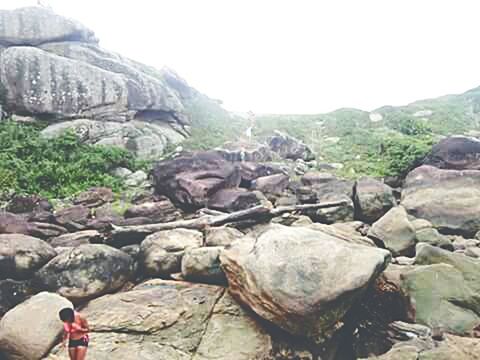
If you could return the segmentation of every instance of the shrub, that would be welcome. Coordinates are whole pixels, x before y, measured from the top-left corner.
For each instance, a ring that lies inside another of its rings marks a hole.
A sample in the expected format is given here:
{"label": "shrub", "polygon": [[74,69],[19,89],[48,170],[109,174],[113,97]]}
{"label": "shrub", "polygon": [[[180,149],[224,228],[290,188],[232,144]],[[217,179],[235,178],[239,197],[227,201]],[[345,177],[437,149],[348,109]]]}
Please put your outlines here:
{"label": "shrub", "polygon": [[51,198],[69,196],[93,186],[105,186],[119,192],[122,188],[122,181],[110,174],[111,170],[120,166],[136,169],[136,165],[133,155],[125,150],[113,147],[97,146],[82,144],[73,133],[66,133],[62,136],[55,139],[45,139],[40,136],[40,130],[37,125],[20,124],[10,121],[0,122],[0,192],[12,189],[19,193],[38,194]]}

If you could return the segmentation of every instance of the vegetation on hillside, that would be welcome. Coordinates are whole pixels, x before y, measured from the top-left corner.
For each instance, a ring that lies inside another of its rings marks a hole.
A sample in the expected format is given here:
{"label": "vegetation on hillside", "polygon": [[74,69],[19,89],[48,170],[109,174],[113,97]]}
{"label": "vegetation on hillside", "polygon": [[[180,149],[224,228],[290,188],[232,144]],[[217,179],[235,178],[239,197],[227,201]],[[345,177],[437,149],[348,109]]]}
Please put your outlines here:
{"label": "vegetation on hillside", "polygon": [[[459,95],[452,95],[434,99],[418,101],[407,106],[399,107],[386,106],[376,110],[371,113],[356,109],[340,109],[331,113],[314,115],[265,115],[257,117],[254,133],[256,140],[262,141],[276,130],[280,130],[304,141],[316,153],[319,163],[340,163],[344,167],[337,171],[340,175],[353,178],[364,176],[384,177],[402,175],[426,155],[433,144],[442,136],[467,133],[480,130],[480,87]],[[193,136],[184,144],[186,148],[204,149],[218,146],[227,141],[235,140],[249,125],[248,121],[235,119],[217,110],[210,113],[211,108],[203,108],[210,116],[208,121],[194,124]],[[201,111],[203,103],[199,103],[194,111]]]}
{"label": "vegetation on hillside", "polygon": [[14,191],[18,193],[39,194],[48,198],[64,198],[94,186],[107,186],[118,192],[123,188],[121,180],[109,174],[113,169],[120,166],[135,170],[139,165],[128,151],[113,147],[97,146],[82,144],[73,133],[67,133],[56,139],[45,139],[40,137],[41,125],[23,124],[10,121],[1,121],[0,126],[0,193]]}

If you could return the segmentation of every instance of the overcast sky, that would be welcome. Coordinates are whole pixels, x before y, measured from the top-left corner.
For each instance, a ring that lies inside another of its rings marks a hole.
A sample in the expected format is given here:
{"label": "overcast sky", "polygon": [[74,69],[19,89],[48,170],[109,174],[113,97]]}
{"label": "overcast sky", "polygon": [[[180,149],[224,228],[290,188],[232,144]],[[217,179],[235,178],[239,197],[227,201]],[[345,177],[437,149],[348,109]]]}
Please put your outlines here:
{"label": "overcast sky", "polygon": [[[174,69],[193,86],[211,97],[221,99],[228,110],[264,113],[312,113],[329,111],[342,107],[354,107],[369,110],[385,105],[401,105],[420,99],[461,92],[480,85],[480,48],[478,44],[480,0],[328,0],[102,0],[44,0],[58,13],[77,19],[95,31],[101,42],[101,46],[156,67],[168,66]],[[36,4],[36,0],[0,0],[0,9]]]}

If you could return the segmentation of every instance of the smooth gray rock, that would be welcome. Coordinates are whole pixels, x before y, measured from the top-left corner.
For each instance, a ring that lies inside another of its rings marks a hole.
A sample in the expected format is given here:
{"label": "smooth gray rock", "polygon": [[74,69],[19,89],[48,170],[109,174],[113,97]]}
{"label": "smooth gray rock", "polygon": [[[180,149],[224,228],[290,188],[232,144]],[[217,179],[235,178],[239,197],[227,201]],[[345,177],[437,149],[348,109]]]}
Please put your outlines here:
{"label": "smooth gray rock", "polygon": [[183,278],[188,281],[222,285],[226,284],[226,278],[220,265],[219,255],[223,248],[224,247],[203,247],[201,248],[197,248],[187,249],[182,259],[182,263],[181,265]]}
{"label": "smooth gray rock", "polygon": [[62,308],[73,307],[70,301],[56,294],[42,292],[17,306],[11,310],[4,316],[0,322],[0,348],[2,352],[8,360],[37,360],[42,358],[52,347],[63,330],[63,324],[58,318],[58,313]]}
{"label": "smooth gray rock", "polygon": [[86,42],[96,42],[97,40],[93,32],[81,24],[73,20],[63,17],[44,7],[26,7],[13,10],[0,10],[0,44],[9,46],[20,45],[30,45],[35,46],[50,42],[66,41],[66,40]]}

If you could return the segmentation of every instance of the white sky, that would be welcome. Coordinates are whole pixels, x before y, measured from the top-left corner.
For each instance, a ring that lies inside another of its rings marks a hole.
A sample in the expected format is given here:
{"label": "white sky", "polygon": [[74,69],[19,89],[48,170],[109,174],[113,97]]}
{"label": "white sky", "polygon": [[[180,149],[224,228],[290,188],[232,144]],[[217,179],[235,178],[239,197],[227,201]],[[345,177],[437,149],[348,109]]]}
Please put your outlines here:
{"label": "white sky", "polygon": [[[193,86],[213,98],[223,99],[226,109],[237,111],[252,110],[259,113],[310,113],[330,111],[340,107],[355,107],[368,110],[384,105],[401,105],[420,99],[461,92],[480,85],[480,48],[478,44],[480,0],[208,0],[44,0],[58,13],[77,19],[95,31],[103,47],[148,64],[159,67],[166,65],[174,69]],[[36,4],[36,0],[0,0],[0,9]]]}

